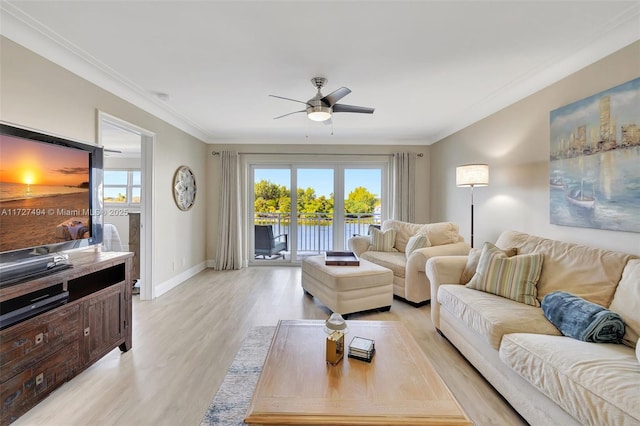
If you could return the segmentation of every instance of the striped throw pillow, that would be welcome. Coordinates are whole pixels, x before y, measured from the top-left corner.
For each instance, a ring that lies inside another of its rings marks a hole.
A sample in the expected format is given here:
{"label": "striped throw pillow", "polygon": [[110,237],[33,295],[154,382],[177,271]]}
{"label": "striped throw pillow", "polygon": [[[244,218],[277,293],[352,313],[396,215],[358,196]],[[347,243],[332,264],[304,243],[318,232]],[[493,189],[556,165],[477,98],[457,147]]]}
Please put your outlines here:
{"label": "striped throw pillow", "polygon": [[369,248],[370,252],[371,251],[393,252],[397,251],[394,247],[396,234],[396,230],[390,229],[383,231],[379,230],[375,228],[370,228],[371,236],[371,244]]}
{"label": "striped throw pillow", "polygon": [[[466,265],[460,278],[460,284],[467,284],[471,279],[475,273],[478,265],[481,253],[481,249],[477,248],[472,248],[469,252]],[[508,257],[516,256],[517,252],[517,248],[516,247],[503,250]]]}
{"label": "striped throw pillow", "polygon": [[405,255],[408,259],[412,253],[416,250],[422,248],[431,246],[429,240],[426,234],[418,234],[410,237],[405,248]]}
{"label": "striped throw pillow", "polygon": [[537,284],[541,271],[543,259],[543,255],[539,253],[519,255],[509,257],[501,250],[487,241],[483,246],[475,275],[466,286],[470,288],[498,295],[528,305],[539,307],[540,303],[537,299]]}

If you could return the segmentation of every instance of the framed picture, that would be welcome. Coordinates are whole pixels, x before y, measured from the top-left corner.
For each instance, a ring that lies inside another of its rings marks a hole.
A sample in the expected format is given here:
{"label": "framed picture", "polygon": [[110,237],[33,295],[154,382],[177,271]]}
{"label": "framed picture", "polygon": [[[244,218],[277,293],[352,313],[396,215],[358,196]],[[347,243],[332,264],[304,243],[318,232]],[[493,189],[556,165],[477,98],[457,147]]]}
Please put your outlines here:
{"label": "framed picture", "polygon": [[550,165],[549,169],[550,205],[550,223],[560,225],[633,232],[640,232],[640,77],[550,112]]}

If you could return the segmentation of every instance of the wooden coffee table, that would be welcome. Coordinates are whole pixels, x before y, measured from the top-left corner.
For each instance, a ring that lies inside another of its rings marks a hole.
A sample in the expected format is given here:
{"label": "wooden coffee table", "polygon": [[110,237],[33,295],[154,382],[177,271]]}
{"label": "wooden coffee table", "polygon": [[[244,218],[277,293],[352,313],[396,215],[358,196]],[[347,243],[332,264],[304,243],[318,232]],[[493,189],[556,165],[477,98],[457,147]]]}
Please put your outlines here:
{"label": "wooden coffee table", "polygon": [[375,339],[376,353],[371,363],[345,357],[339,364],[332,366],[325,363],[325,334],[323,330],[324,321],[280,321],[267,356],[245,419],[247,424],[345,424],[362,425],[366,424],[421,425],[473,425],[409,332],[401,323],[393,321],[347,321],[349,332],[345,337],[345,347],[356,336]]}

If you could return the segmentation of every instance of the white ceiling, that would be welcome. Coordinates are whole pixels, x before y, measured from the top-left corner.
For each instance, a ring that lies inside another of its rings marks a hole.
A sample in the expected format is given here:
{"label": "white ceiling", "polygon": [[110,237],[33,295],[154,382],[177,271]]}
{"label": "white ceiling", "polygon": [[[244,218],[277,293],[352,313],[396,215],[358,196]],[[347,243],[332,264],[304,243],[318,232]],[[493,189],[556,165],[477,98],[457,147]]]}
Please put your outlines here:
{"label": "white ceiling", "polygon": [[122,128],[109,122],[103,122],[101,129],[101,137],[100,141],[104,147],[106,157],[119,158],[141,158],[142,144],[142,136],[130,130]]}
{"label": "white ceiling", "polygon": [[[305,0],[291,1],[59,1],[0,1],[2,34],[209,143],[307,143],[430,144],[566,76],[640,38],[640,1],[326,1]],[[334,113],[333,126],[310,122],[304,114],[296,114],[274,121],[273,117],[302,109],[304,105],[267,96],[273,94],[305,101],[316,93],[309,80],[316,75],[329,78],[324,95],[344,85],[353,91],[339,103],[375,107],[375,114]],[[169,94],[162,100],[158,93]]]}

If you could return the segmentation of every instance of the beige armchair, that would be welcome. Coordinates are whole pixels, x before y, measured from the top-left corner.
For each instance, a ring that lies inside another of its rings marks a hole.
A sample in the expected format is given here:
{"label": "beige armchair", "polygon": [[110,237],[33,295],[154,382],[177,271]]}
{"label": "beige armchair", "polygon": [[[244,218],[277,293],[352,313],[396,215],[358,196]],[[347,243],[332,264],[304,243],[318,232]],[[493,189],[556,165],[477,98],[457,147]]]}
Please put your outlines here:
{"label": "beige armchair", "polygon": [[[394,295],[415,306],[420,306],[428,303],[431,298],[430,283],[425,272],[425,266],[428,259],[437,256],[468,255],[470,247],[459,234],[458,224],[447,222],[428,224],[416,224],[394,220],[387,220],[382,223],[381,230],[383,232],[392,229],[396,232],[393,248],[389,251],[374,251],[372,245],[372,236],[355,236],[349,239],[348,244],[350,250],[357,254],[360,258],[390,269],[393,273]],[[416,249],[407,256],[406,249],[410,238],[419,234],[427,235],[427,242],[424,247]]]}

